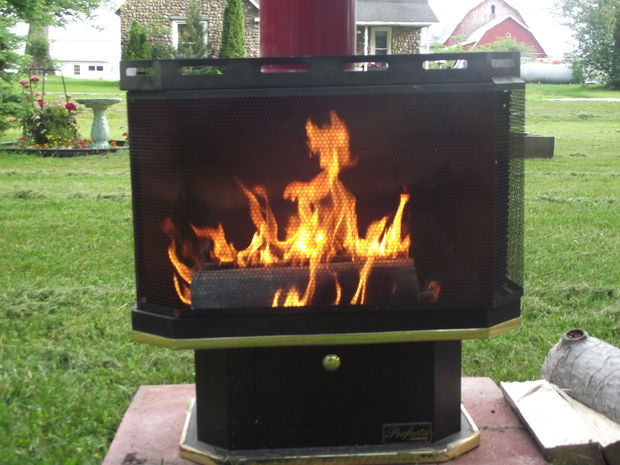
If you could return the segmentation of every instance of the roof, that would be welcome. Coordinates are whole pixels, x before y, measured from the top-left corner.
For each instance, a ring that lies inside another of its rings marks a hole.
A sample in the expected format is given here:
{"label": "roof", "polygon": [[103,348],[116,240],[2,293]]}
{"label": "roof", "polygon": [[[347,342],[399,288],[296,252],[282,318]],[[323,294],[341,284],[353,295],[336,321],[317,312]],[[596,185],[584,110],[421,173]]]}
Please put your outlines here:
{"label": "roof", "polygon": [[426,0],[357,0],[356,14],[357,24],[381,24],[404,25],[426,25],[439,22],[437,18]]}
{"label": "roof", "polygon": [[514,20],[518,25],[529,31],[529,28],[524,24],[511,15],[506,15],[485,24],[471,34],[464,42],[467,43],[476,43],[481,40],[485,33],[489,30],[497,25],[502,23],[507,20],[510,19]]}
{"label": "roof", "polygon": [[[444,43],[448,41],[469,15],[473,14],[475,10],[479,9],[483,4],[488,2],[485,0],[468,0],[461,2],[454,2],[451,10],[451,20],[445,20],[446,25],[440,35],[440,42]],[[522,17],[520,12],[509,2],[505,0],[492,0],[493,3],[500,2],[504,4],[508,9],[512,9],[518,16],[512,15],[517,21],[527,27],[527,25]]]}
{"label": "roof", "polygon": [[496,26],[509,21],[513,21],[517,26],[521,28],[529,34],[534,42],[527,40],[521,40],[521,42],[527,43],[533,47],[535,53],[542,56],[546,56],[546,52],[533,33],[527,26],[512,15],[506,15],[495,20],[485,24],[474,32],[464,41],[460,44],[467,46],[468,45],[477,45],[484,37],[486,33]]}

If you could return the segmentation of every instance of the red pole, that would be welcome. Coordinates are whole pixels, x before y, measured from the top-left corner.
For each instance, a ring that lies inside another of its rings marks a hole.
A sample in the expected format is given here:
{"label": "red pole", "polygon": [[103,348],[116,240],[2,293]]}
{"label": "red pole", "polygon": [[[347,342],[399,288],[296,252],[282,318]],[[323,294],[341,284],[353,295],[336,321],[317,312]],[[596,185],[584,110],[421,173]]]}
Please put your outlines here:
{"label": "red pole", "polygon": [[261,0],[260,9],[260,54],[265,57],[288,56],[352,55],[356,54],[356,46],[355,0]]}

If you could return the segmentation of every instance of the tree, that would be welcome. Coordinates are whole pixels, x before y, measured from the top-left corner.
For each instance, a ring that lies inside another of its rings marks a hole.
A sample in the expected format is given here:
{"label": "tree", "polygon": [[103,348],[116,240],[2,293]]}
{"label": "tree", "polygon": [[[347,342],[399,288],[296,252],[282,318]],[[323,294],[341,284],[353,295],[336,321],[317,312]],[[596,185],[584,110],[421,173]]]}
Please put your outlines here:
{"label": "tree", "polygon": [[20,99],[16,91],[16,85],[17,75],[14,71],[21,67],[20,58],[16,52],[19,40],[18,37],[10,32],[10,28],[14,25],[14,20],[10,18],[0,16],[0,133],[4,132],[10,125],[8,119],[16,116],[18,109],[18,104]]}
{"label": "tree", "polygon": [[32,23],[29,26],[28,36],[26,42],[25,54],[32,58],[26,67],[33,68],[52,68],[52,60],[50,54],[50,45],[48,37],[48,26],[42,26]]}
{"label": "tree", "polygon": [[222,58],[241,58],[246,56],[245,43],[244,16],[240,0],[228,0],[224,13],[223,21],[222,42],[219,56]]}
{"label": "tree", "polygon": [[125,60],[150,60],[152,57],[152,50],[147,37],[144,27],[137,22],[133,20],[129,33],[129,39],[122,58]]}
{"label": "tree", "polygon": [[99,6],[107,2],[107,0],[0,0],[0,14],[3,16],[41,25],[61,24],[69,19],[89,17],[93,10]]}
{"label": "tree", "polygon": [[577,42],[577,50],[570,57],[574,67],[583,72],[584,78],[598,80],[611,88],[620,88],[620,22],[620,0],[558,0],[566,24],[574,31]]}
{"label": "tree", "polygon": [[204,38],[205,33],[201,16],[201,0],[190,0],[186,16],[186,24],[184,29],[180,36],[179,41],[178,54],[180,58],[204,58],[207,54],[207,47]]}
{"label": "tree", "polygon": [[34,67],[51,67],[51,60],[49,54],[49,43],[47,33],[47,26],[63,24],[68,20],[78,18],[82,19],[90,17],[93,10],[109,0],[0,0],[0,16],[29,23],[28,37],[26,43],[26,53],[33,57],[33,62],[27,66]]}

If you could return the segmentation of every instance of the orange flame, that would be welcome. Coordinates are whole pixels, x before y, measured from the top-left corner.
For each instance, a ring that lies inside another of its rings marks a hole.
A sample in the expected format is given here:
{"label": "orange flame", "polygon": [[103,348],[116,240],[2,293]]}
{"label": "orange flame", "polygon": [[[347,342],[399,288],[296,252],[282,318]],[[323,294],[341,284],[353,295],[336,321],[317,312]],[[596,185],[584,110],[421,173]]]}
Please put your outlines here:
{"label": "orange flame", "polygon": [[[401,193],[399,205],[390,223],[390,214],[370,224],[364,237],[360,237],[357,226],[356,199],[339,180],[339,174],[345,169],[355,166],[357,162],[350,154],[348,128],[335,112],[331,110],[329,123],[321,128],[308,119],[305,126],[310,158],[318,158],[321,171],[309,182],[295,181],[286,186],[282,197],[297,204],[297,212],[289,218],[284,241],[278,239],[278,224],[269,204],[268,196],[263,186],[256,186],[251,189],[238,182],[249,202],[250,216],[256,228],[250,243],[245,249],[237,251],[234,245],[227,240],[221,223],[216,228],[191,226],[198,239],[212,242],[208,256],[213,263],[232,265],[238,267],[309,266],[308,284],[303,292],[293,285],[290,289],[278,289],[273,298],[272,307],[305,306],[310,304],[316,289],[319,264],[331,262],[336,256],[360,263],[359,280],[356,291],[349,303],[353,305],[365,303],[367,284],[376,259],[394,259],[408,256],[411,241],[409,235],[402,237],[402,225],[403,213],[410,196]],[[172,222],[168,217],[162,228],[171,239],[168,254],[175,271],[174,284],[180,299],[187,304],[191,303],[190,288],[193,270],[200,269],[199,259],[187,252]],[[339,305],[343,292],[335,276],[336,294],[334,305]],[[182,251],[182,258],[176,253],[180,247]]]}

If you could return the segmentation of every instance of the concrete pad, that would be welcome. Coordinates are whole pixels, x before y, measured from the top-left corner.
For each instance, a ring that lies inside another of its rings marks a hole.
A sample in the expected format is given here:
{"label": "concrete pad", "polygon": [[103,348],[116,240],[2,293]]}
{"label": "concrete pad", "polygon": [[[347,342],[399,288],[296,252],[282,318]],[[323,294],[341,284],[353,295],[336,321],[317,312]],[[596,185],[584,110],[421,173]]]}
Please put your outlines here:
{"label": "concrete pad", "polygon": [[[191,465],[194,463],[179,457],[179,443],[188,407],[195,394],[193,385],[141,386],[129,406],[102,465]],[[479,429],[481,436],[479,447],[450,462],[456,465],[544,465],[548,463],[544,458],[522,424],[505,401],[499,387],[489,378],[463,378],[462,387],[462,397],[463,403]]]}

